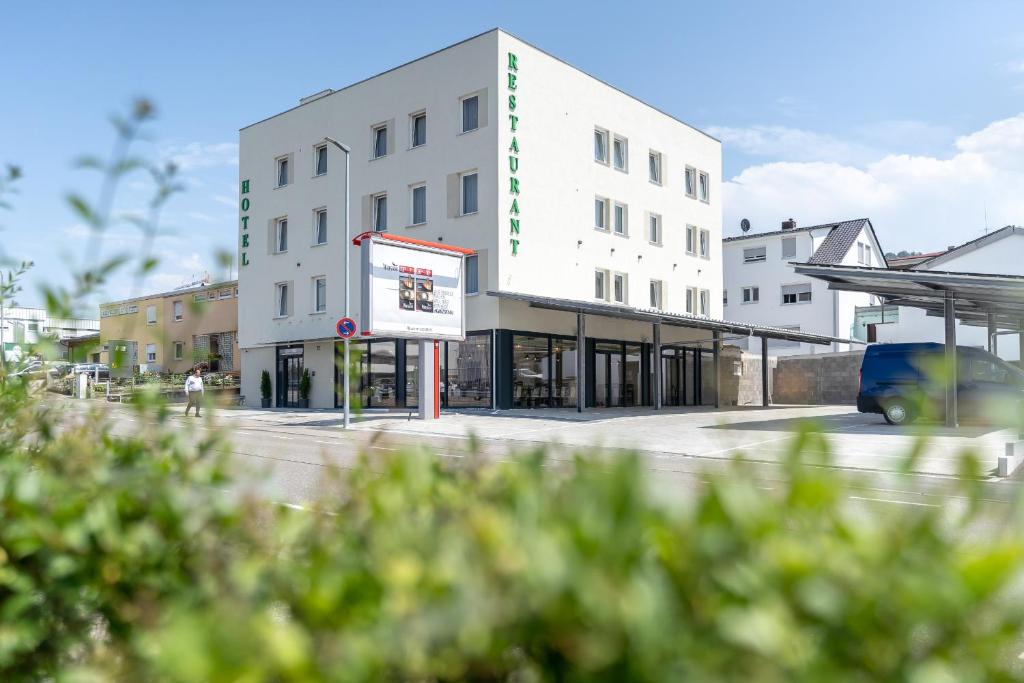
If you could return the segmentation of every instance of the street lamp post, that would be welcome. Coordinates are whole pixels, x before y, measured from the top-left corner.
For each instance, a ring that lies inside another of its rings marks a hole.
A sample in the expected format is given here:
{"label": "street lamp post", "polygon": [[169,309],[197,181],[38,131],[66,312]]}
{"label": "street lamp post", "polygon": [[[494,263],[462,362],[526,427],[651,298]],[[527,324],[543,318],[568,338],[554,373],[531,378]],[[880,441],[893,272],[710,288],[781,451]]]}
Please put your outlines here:
{"label": "street lamp post", "polygon": [[[347,146],[330,137],[325,136],[324,141],[333,144],[345,154],[345,236],[344,245],[345,259],[344,317],[350,317],[350,291],[351,279],[349,254],[351,245],[350,226],[350,157],[351,149]],[[344,412],[343,425],[346,430],[350,427],[350,346],[348,338],[344,338],[343,343],[344,352],[343,357],[343,400]]]}

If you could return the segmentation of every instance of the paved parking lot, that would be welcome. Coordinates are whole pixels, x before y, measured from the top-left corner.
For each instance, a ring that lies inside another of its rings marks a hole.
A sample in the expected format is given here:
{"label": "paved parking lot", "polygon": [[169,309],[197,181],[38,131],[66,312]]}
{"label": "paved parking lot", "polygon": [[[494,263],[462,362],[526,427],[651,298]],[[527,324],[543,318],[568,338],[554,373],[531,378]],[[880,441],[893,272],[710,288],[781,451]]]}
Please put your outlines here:
{"label": "paved parking lot", "polygon": [[[782,459],[792,443],[794,432],[802,428],[825,435],[831,463],[838,467],[881,472],[898,470],[915,442],[924,435],[927,446],[912,470],[921,475],[955,476],[960,455],[966,448],[977,452],[986,470],[995,471],[996,460],[1013,433],[982,426],[965,426],[952,431],[939,424],[920,424],[903,427],[888,426],[880,415],[863,415],[850,406],[782,406],[769,408],[715,408],[590,410],[581,414],[573,410],[529,410],[489,412],[472,411],[444,413],[439,421],[422,422],[406,413],[371,413],[355,419],[354,432],[391,435],[406,440],[466,439],[473,436],[487,443],[525,446],[540,443],[554,443],[573,448],[632,449],[670,459],[727,460],[740,455],[755,462],[774,463]],[[228,424],[237,420],[288,429],[340,430],[340,414],[332,411],[269,411],[247,410],[221,413]]]}
{"label": "paved parking lot", "polygon": [[[445,457],[464,458],[472,447],[488,458],[511,459],[528,447],[554,443],[549,455],[555,461],[569,459],[578,451],[615,453],[621,450],[638,451],[657,488],[674,497],[684,497],[711,472],[727,470],[733,458],[742,457],[754,463],[753,473],[764,486],[772,487],[787,476],[780,463],[795,440],[794,433],[802,429],[826,437],[802,452],[808,467],[835,467],[851,474],[851,498],[904,505],[949,506],[950,496],[961,496],[950,488],[966,448],[976,452],[982,465],[983,500],[1006,503],[1018,496],[1019,481],[995,477],[996,461],[1013,433],[980,426],[950,430],[938,424],[891,427],[877,415],[861,415],[849,406],[782,406],[769,408],[637,409],[594,410],[579,414],[572,410],[477,411],[445,412],[440,421],[422,422],[407,413],[369,413],[357,417],[350,431],[343,430],[340,411],[221,409],[212,414],[212,423],[228,430],[237,475],[256,484],[270,500],[300,504],[319,495],[331,468],[348,468],[361,453],[379,457],[408,447],[427,447]],[[125,406],[104,405],[125,434],[139,429],[144,419]],[[177,415],[172,420],[186,429],[213,429],[208,417],[198,420]],[[914,444],[923,437],[923,448],[910,471],[904,471],[905,458]]]}

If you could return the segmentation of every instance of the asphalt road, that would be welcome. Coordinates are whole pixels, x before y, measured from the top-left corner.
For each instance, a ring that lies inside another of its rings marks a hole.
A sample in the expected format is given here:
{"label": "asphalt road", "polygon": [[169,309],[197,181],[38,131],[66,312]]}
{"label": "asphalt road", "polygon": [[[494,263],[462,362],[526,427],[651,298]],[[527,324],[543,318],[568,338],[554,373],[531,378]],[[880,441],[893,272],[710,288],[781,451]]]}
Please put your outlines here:
{"label": "asphalt road", "polygon": [[[459,419],[450,419],[443,430],[430,431],[430,426],[390,415],[377,422],[365,421],[349,432],[340,429],[337,412],[292,413],[272,411],[227,410],[199,419],[180,415],[178,406],[170,423],[197,435],[215,429],[227,430],[238,489],[253,490],[272,502],[299,508],[329,491],[332,478],[352,466],[362,454],[371,459],[401,450],[427,448],[446,458],[458,459],[477,454],[487,458],[515,461],[525,450],[546,443],[554,466],[582,450],[614,457],[626,449],[606,441],[598,447],[575,443],[571,432],[530,425],[516,433],[484,415],[465,419],[495,426],[487,433],[472,437],[455,429]],[[651,473],[652,493],[670,500],[684,500],[714,472],[729,472],[732,457],[741,451],[749,459],[759,487],[774,489],[787,477],[781,461],[792,435],[767,429],[728,430],[727,423],[707,423],[702,428],[722,444],[720,448],[690,448],[683,433],[672,443],[635,437],[636,450]],[[833,455],[831,465],[806,464],[810,467],[830,466],[850,476],[848,495],[852,503],[883,508],[897,514],[918,507],[940,507],[954,515],[966,505],[966,497],[950,489],[955,477],[928,469],[906,473],[877,466],[886,460],[872,460],[870,468],[854,466]],[[1009,504],[1019,496],[1019,481],[985,476],[977,481],[986,510],[984,526],[998,527],[1013,512]],[[842,436],[861,449],[878,450],[860,430],[876,431],[869,417],[839,412],[818,423],[829,437]],[[102,405],[118,434],[135,434],[147,428],[149,419],[122,405]],[[80,415],[97,404],[69,403],[72,413]],[[738,444],[725,434],[738,431],[745,439]],[[684,414],[665,418],[694,422]],[[599,420],[593,419],[585,425],[590,430]],[[628,423],[629,416],[610,418]],[[625,427],[612,423],[612,429],[622,431]],[[787,418],[782,420],[786,429],[792,428]],[[646,432],[657,432],[655,424]]]}

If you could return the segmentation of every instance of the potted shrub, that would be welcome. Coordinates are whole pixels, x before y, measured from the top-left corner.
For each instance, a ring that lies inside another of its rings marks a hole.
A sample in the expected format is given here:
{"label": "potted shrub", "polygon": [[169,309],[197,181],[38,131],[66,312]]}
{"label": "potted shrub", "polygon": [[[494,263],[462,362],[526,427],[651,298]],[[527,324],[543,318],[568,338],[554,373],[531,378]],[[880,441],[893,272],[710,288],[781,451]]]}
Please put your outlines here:
{"label": "potted shrub", "polygon": [[262,409],[271,407],[271,400],[272,386],[269,372],[263,369],[260,382],[261,402]]}
{"label": "potted shrub", "polygon": [[311,389],[311,381],[310,374],[308,369],[304,369],[299,384],[299,408],[309,408],[309,397]]}

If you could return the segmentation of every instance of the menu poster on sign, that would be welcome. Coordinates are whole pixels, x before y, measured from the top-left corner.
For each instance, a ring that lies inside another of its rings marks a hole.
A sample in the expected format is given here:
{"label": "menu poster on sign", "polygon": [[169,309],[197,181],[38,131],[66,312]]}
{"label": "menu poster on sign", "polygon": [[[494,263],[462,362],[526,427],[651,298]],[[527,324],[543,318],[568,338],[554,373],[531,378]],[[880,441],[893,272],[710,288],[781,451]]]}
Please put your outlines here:
{"label": "menu poster on sign", "polygon": [[363,254],[363,325],[372,336],[399,336],[409,338],[444,339],[464,339],[463,257],[461,253],[418,248],[410,246],[367,240]]}

